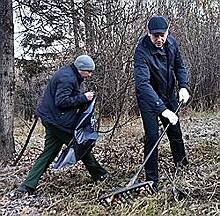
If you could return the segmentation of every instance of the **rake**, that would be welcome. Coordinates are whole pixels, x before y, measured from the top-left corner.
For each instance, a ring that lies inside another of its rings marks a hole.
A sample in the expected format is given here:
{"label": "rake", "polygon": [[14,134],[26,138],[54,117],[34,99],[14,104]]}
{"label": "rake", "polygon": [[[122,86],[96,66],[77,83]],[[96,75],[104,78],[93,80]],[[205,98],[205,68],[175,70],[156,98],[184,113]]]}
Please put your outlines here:
{"label": "rake", "polygon": [[[168,123],[168,124],[163,131],[151,150],[146,157],[144,161],[137,170],[137,171],[125,187],[117,188],[112,190],[107,193],[100,196],[99,198],[99,202],[104,206],[108,206],[113,204],[122,203],[128,203],[133,199],[133,195],[135,194],[139,194],[141,191],[145,191],[151,194],[155,193],[157,192],[155,188],[153,186],[154,181],[150,181],[138,182],[137,180],[138,176],[143,169],[146,163],[153,152],[158,145],[165,134],[167,130],[170,125],[170,123]],[[177,114],[181,107],[183,103],[183,101],[181,101],[178,106],[175,112],[175,114]]]}

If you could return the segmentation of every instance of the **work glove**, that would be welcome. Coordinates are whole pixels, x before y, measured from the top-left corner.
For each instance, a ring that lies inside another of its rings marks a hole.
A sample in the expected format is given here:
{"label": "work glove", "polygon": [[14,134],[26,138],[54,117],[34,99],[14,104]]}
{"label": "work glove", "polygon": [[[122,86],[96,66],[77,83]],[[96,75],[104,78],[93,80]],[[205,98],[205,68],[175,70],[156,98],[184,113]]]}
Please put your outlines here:
{"label": "work glove", "polygon": [[167,118],[172,125],[176,125],[176,124],[178,121],[178,117],[175,113],[168,109],[164,110],[161,114],[163,117]]}
{"label": "work glove", "polygon": [[183,103],[187,103],[187,101],[188,101],[190,96],[188,90],[185,88],[181,88],[179,91],[179,101],[183,101]]}

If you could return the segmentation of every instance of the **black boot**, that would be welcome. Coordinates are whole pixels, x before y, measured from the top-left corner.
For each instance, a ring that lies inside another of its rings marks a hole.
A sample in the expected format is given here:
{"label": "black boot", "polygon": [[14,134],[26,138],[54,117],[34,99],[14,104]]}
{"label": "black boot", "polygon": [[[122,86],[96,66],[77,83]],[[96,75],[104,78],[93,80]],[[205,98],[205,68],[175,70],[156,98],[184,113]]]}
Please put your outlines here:
{"label": "black boot", "polygon": [[36,190],[25,185],[21,184],[16,190],[15,192],[18,194],[26,194],[27,192],[28,195],[32,195],[34,192]]}

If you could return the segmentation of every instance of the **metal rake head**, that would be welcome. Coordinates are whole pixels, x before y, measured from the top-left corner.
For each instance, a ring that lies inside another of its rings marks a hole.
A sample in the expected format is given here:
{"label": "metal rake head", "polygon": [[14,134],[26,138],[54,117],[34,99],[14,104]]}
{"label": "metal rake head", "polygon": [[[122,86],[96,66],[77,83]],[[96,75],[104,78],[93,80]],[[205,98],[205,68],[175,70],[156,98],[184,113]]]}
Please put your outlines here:
{"label": "metal rake head", "polygon": [[99,197],[99,202],[104,206],[110,206],[115,204],[126,203],[130,204],[134,197],[139,194],[143,192],[144,193],[148,193],[152,194],[156,192],[154,188],[153,187],[153,181],[144,181],[146,182],[142,182],[136,183],[130,186],[126,186],[121,188],[116,189],[110,192]]}

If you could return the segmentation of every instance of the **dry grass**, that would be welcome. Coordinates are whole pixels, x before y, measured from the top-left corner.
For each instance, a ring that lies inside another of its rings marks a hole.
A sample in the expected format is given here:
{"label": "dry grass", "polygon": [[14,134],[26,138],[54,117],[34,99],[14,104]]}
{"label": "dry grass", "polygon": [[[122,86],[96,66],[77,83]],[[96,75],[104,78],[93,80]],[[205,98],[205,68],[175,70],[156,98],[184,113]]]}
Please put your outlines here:
{"label": "dry grass", "polygon": [[[92,182],[88,173],[81,163],[74,167],[56,171],[49,169],[41,179],[36,196],[28,196],[18,199],[14,199],[12,195],[14,190],[22,181],[42,148],[43,141],[44,137],[42,128],[39,123],[32,137],[29,147],[26,151],[24,156],[16,167],[9,166],[1,169],[0,174],[0,214],[5,215],[89,215],[97,216],[100,215],[123,215],[121,216],[145,215],[220,215],[220,206],[219,176],[220,116],[218,112],[211,115],[196,115],[183,117],[182,124],[183,128],[183,132],[190,163],[188,167],[174,172],[174,168],[167,139],[163,139],[160,145],[160,190],[158,194],[153,196],[148,195],[137,197],[131,205],[122,204],[106,208],[100,205],[97,201],[99,195],[115,187],[124,186],[142,161],[143,157],[143,143],[140,141],[143,135],[143,131],[140,119],[132,122],[124,126],[121,130],[116,132],[114,138],[110,143],[108,134],[101,134],[94,151],[99,160],[112,174],[112,179],[106,182],[98,183]],[[180,202],[176,202],[173,198],[171,191],[172,184],[169,180],[168,175],[172,180],[173,183],[188,192],[188,197]],[[24,143],[25,137],[27,133],[27,127],[20,122],[16,127],[15,137],[17,142],[17,150],[21,149],[21,143]],[[139,177],[143,180],[143,174]]]}

